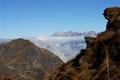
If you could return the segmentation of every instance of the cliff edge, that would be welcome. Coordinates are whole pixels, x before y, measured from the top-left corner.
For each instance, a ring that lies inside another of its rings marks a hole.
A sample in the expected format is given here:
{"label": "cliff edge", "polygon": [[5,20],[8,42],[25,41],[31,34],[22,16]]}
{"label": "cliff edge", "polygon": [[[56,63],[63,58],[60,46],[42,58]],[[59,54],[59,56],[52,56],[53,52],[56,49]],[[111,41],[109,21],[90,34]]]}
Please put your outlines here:
{"label": "cliff edge", "polygon": [[85,50],[84,48],[76,57],[76,58],[63,65],[56,70],[49,74],[45,79],[46,80],[120,80],[120,7],[113,7],[105,9],[103,14],[104,16],[108,21],[106,27],[106,31],[103,32],[99,34],[96,38],[88,37],[84,38],[86,39],[87,46]]}

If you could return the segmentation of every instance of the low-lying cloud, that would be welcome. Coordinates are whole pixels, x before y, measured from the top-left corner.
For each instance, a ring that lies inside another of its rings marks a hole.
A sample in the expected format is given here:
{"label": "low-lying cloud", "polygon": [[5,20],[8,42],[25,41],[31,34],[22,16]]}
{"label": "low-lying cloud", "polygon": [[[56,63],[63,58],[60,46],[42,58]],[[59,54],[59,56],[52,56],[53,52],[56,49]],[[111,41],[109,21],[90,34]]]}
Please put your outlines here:
{"label": "low-lying cloud", "polygon": [[40,37],[33,38],[29,38],[29,40],[30,40],[38,46],[42,48],[44,48],[52,52],[56,55],[60,57],[64,62],[66,62],[71,59],[75,57],[80,51],[82,49],[86,47],[86,46],[85,42],[84,37],[53,37],[39,36]]}

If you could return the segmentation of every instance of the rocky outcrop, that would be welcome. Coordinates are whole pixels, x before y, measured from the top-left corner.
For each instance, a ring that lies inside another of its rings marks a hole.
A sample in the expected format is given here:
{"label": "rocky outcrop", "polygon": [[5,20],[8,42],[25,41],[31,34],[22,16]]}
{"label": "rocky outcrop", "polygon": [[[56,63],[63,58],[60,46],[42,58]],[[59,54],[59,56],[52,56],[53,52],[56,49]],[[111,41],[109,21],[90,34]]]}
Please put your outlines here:
{"label": "rocky outcrop", "polygon": [[106,31],[103,32],[99,34],[98,35],[96,38],[92,38],[86,37],[87,47],[87,48],[82,50],[76,57],[76,58],[63,65],[56,70],[52,72],[52,73],[47,76],[45,80],[120,80],[120,8],[118,7],[111,7],[113,8],[109,8],[105,9],[104,14],[105,17],[108,21],[106,28]]}
{"label": "rocky outcrop", "polygon": [[17,39],[7,43],[3,44],[0,45],[0,80],[43,80],[43,78],[46,73],[59,66],[63,63],[59,58],[60,57],[58,57],[49,51],[45,49],[41,48],[38,47],[28,40],[26,40],[19,38],[21,39]]}
{"label": "rocky outcrop", "polygon": [[[120,29],[120,8],[118,7],[112,7],[114,8],[109,8],[105,9],[103,14],[104,16],[108,21],[106,29],[108,31],[109,30],[113,30],[111,31],[115,30]],[[114,27],[113,28],[113,26],[114,26]]]}

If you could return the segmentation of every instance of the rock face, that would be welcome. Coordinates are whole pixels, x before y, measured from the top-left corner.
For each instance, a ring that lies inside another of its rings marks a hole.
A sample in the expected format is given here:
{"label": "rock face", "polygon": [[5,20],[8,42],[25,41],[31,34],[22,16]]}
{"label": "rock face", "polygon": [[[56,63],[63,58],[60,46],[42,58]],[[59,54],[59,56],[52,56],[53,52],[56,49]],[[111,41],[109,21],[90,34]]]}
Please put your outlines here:
{"label": "rock face", "polygon": [[43,80],[44,75],[48,72],[54,68],[56,68],[56,67],[61,65],[63,62],[56,56],[49,51],[45,49],[37,47],[37,46],[32,43],[28,40],[21,39],[18,39],[14,40],[8,43],[2,44],[0,46],[0,80]]}
{"label": "rock face", "polygon": [[88,38],[87,36],[86,40],[87,44],[87,48],[82,50],[80,54],[76,56],[76,58],[63,65],[56,70],[54,71],[49,75],[47,77],[45,80],[120,80],[120,8],[118,7],[114,7],[112,8],[108,8],[104,11],[104,15],[105,17],[108,21],[106,28],[106,31],[101,33],[95,38]]}

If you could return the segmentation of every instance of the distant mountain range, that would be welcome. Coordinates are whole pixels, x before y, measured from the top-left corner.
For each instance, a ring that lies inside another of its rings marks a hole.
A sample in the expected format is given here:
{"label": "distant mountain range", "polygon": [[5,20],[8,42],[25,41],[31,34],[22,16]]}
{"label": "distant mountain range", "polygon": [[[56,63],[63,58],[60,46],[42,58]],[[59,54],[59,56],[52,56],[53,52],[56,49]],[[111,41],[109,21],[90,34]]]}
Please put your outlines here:
{"label": "distant mountain range", "polygon": [[51,35],[51,36],[58,37],[71,37],[84,36],[97,36],[98,33],[93,31],[83,32],[84,33],[78,32],[69,31],[67,32],[56,32]]}
{"label": "distant mountain range", "polygon": [[10,39],[0,39],[0,44],[5,43],[11,41]]}

